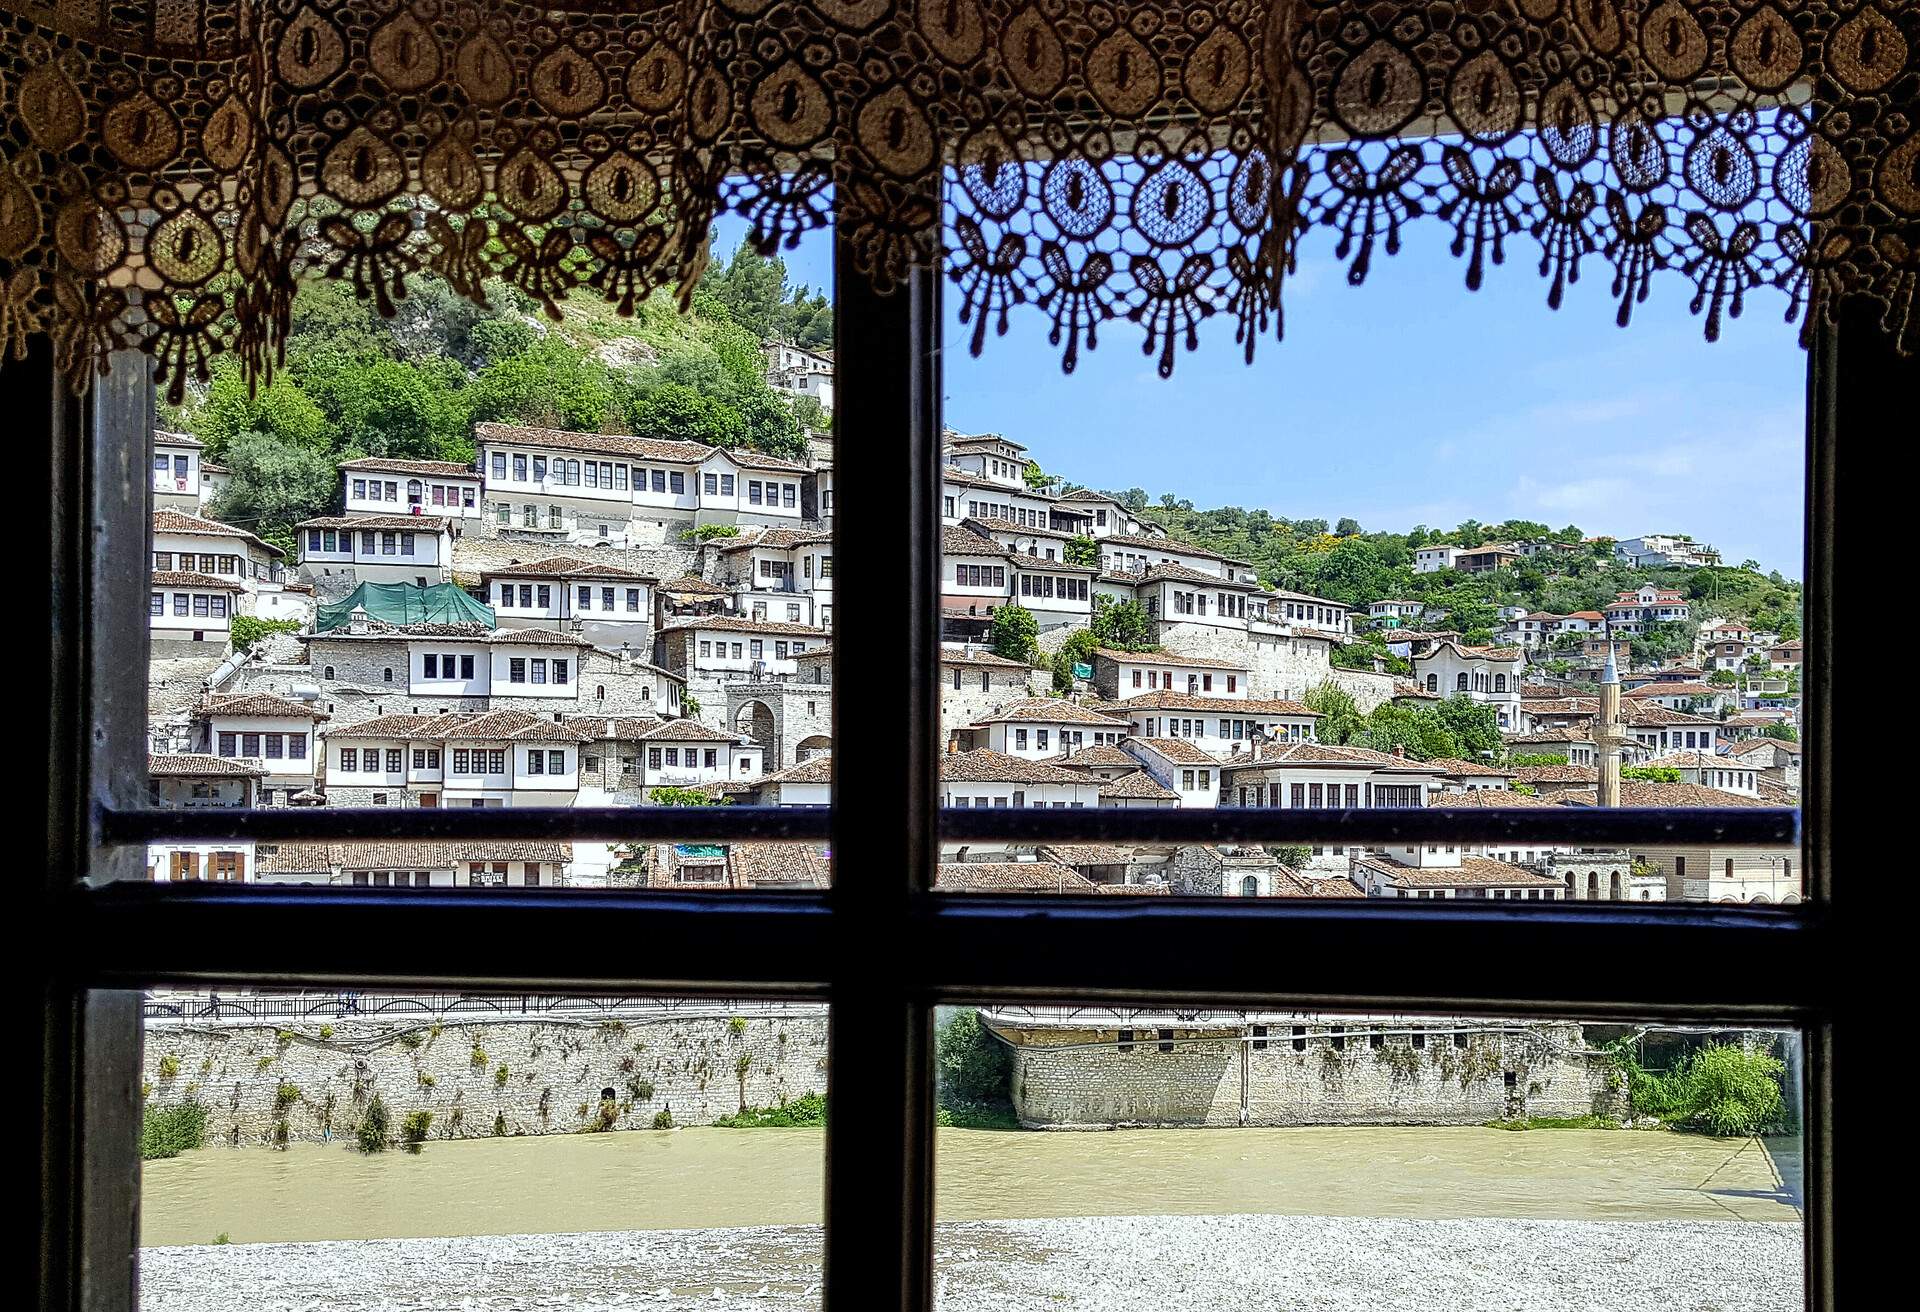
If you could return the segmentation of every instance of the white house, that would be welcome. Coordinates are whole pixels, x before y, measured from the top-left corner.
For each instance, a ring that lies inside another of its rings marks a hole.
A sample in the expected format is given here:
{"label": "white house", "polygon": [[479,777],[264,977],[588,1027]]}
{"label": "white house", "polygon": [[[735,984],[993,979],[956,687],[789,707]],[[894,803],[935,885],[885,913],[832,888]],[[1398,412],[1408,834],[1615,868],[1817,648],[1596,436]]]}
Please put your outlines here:
{"label": "white house", "polygon": [[1422,602],[1397,599],[1383,599],[1369,603],[1368,610],[1370,618],[1389,627],[1395,627],[1418,616],[1424,607]]}
{"label": "white house", "polygon": [[1127,737],[1119,743],[1120,748],[1139,761],[1143,770],[1156,782],[1175,793],[1181,807],[1213,808],[1219,804],[1221,763],[1193,743],[1177,738]]}
{"label": "white house", "polygon": [[194,572],[155,569],[150,576],[150,638],[155,641],[227,644],[229,638],[231,617],[239,612],[245,589],[238,580]]}
{"label": "white house", "polygon": [[1467,853],[1460,845],[1436,844],[1391,847],[1352,855],[1350,878],[1370,897],[1552,901],[1561,899],[1566,890],[1559,880],[1513,864]]}
{"label": "white house", "polygon": [[[191,753],[153,753],[148,756],[148,802],[153,807],[170,809],[189,808],[236,809],[253,807],[264,770],[258,762]],[[203,880],[223,882],[250,882],[255,844],[250,840],[227,839],[202,841],[171,840],[149,844],[146,859],[148,878],[160,882]]]}
{"label": "white house", "polygon": [[1101,781],[1084,772],[984,749],[948,753],[940,759],[940,787],[944,806],[982,809],[1036,807],[1071,808],[1099,806]]}
{"label": "white house", "polygon": [[1428,794],[1439,787],[1445,773],[1443,767],[1365,748],[1300,741],[1259,746],[1246,760],[1226,764],[1221,805],[1242,807],[1323,808],[1417,808],[1426,805]]}
{"label": "white house", "polygon": [[1155,564],[1136,577],[1104,575],[1101,580],[1128,583],[1156,626],[1156,636],[1164,643],[1172,630],[1197,627],[1243,632],[1247,631],[1250,599],[1261,594],[1257,585],[1204,573],[1176,563]]}
{"label": "white house", "polygon": [[1411,656],[1415,682],[1426,691],[1445,697],[1458,693],[1494,708],[1500,729],[1521,728],[1519,691],[1523,657],[1518,648],[1470,647],[1450,638],[1435,642],[1429,651]]}
{"label": "white house", "polygon": [[1285,624],[1295,629],[1311,629],[1337,636],[1345,636],[1351,629],[1348,607],[1339,603],[1305,594],[1277,590],[1269,594],[1265,618],[1272,622]]}
{"label": "white house", "polygon": [[733,612],[753,619],[805,625],[825,630],[831,628],[833,591],[833,536],[809,529],[768,528],[736,541],[716,542],[724,573],[724,585],[732,591]]}
{"label": "white house", "polygon": [[1177,691],[1197,696],[1227,700],[1248,697],[1249,667],[1244,663],[1165,652],[1133,652],[1102,648],[1094,651],[1094,687],[1109,701],[1127,700],[1162,691]]}
{"label": "white house", "polygon": [[1013,701],[959,733],[970,746],[1028,760],[1039,760],[1101,744],[1115,744],[1129,732],[1125,718],[1104,714],[1061,699],[1049,698],[1025,698]]}
{"label": "white house", "polygon": [[831,752],[825,752],[812,756],[785,770],[762,776],[758,782],[757,804],[779,806],[827,805],[831,799]]}
{"label": "white house", "polygon": [[696,788],[714,785],[751,783],[762,777],[765,761],[764,749],[750,739],[721,733],[690,719],[669,720],[656,729],[641,734],[637,740],[644,753],[645,786],[649,791],[657,787]]}
{"label": "white house", "polygon": [[1152,521],[1128,509],[1123,503],[1102,493],[1086,489],[1062,493],[1058,503],[1061,509],[1073,508],[1081,512],[1091,512],[1091,523],[1087,533],[1097,539],[1145,537],[1163,531]]}
{"label": "white house", "polygon": [[1452,568],[1454,560],[1460,549],[1449,544],[1437,543],[1415,549],[1413,571],[1418,574],[1432,573]]}
{"label": "white house", "polygon": [[767,362],[766,379],[770,386],[795,398],[810,397],[818,401],[823,411],[830,415],[833,410],[834,365],[832,352],[824,348],[806,347],[779,339],[772,339],[762,348]]}
{"label": "white house", "polygon": [[472,467],[454,462],[377,458],[368,457],[339,462],[343,487],[343,503],[346,515],[421,515],[449,519],[457,527],[481,522],[482,516],[483,479]]}
{"label": "white house", "polygon": [[683,678],[699,675],[714,677],[789,677],[797,672],[794,658],[831,639],[826,631],[805,625],[718,614],[687,617],[666,622],[661,629],[665,668]]}
{"label": "white house", "polygon": [[1617,558],[1631,567],[1670,566],[1694,568],[1719,564],[1721,557],[1718,551],[1707,544],[1694,542],[1691,538],[1672,534],[1649,534],[1616,541],[1614,551]]}
{"label": "white house", "polygon": [[573,845],[545,840],[484,840],[452,842],[426,840],[398,842],[282,842],[260,853],[258,879],[276,884],[311,884],[377,888],[400,887],[561,887],[570,882]]}
{"label": "white house", "polygon": [[1165,690],[1129,698],[1121,708],[1129,719],[1131,732],[1139,737],[1176,739],[1189,742],[1220,760],[1246,755],[1262,743],[1313,742],[1319,714],[1299,703],[1283,699],[1219,698]]}
{"label": "white house", "polygon": [[300,547],[300,571],[306,579],[343,575],[359,582],[410,583],[422,586],[446,582],[451,576],[453,521],[418,514],[323,516],[296,525],[296,540]]}
{"label": "white house", "polygon": [[524,563],[493,568],[481,573],[485,599],[494,609],[498,628],[538,627],[580,632],[596,645],[609,646],[625,641],[642,650],[650,649],[654,578],[629,569],[572,556],[552,556]]}
{"label": "white house", "polygon": [[208,499],[202,471],[203,443],[188,434],[155,430],[153,437],[152,460],[152,505],[156,508],[196,513]]}
{"label": "white house", "polygon": [[282,581],[285,552],[248,531],[198,515],[163,508],[152,513],[152,569],[209,575],[238,582],[247,593]]}
{"label": "white house", "polygon": [[418,806],[422,807],[573,806],[579,787],[580,748],[592,733],[577,724],[515,710],[435,715],[392,714],[330,731],[327,736],[326,789],[329,805]]}
{"label": "white house", "polygon": [[194,713],[201,726],[197,735],[207,753],[222,760],[249,762],[264,771],[257,783],[259,805],[268,806],[288,802],[314,788],[319,758],[319,727],[329,717],[313,703],[261,693],[210,696]]}

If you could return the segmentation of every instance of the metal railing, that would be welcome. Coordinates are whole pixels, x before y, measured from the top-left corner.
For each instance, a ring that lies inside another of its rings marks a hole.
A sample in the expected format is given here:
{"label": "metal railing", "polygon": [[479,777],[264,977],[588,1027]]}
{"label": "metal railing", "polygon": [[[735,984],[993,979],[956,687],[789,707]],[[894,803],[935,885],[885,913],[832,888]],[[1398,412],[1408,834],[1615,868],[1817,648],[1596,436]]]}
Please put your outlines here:
{"label": "metal railing", "polygon": [[760,999],[668,998],[621,996],[340,992],[283,994],[151,991],[142,998],[142,1020],[149,1025],[263,1021],[344,1020],[429,1021],[447,1017],[470,1020],[534,1018],[575,1019],[634,1019],[681,1016],[698,1017],[825,1015],[827,1004]]}

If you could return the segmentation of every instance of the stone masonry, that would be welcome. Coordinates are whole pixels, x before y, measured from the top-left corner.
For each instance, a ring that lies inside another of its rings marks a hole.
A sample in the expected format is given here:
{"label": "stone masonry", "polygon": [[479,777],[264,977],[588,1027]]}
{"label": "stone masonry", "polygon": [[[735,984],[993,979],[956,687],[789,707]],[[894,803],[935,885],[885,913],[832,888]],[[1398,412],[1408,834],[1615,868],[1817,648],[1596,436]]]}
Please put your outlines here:
{"label": "stone masonry", "polygon": [[145,1032],[142,1079],[150,1106],[199,1102],[208,1109],[207,1142],[237,1146],[352,1136],[376,1094],[384,1104],[394,1136],[410,1113],[423,1110],[432,1116],[428,1138],[441,1139],[647,1128],[665,1111],[676,1125],[704,1125],[747,1106],[762,1107],[826,1089],[827,1023],[824,1007],[795,1006],[791,1011],[655,1018],[482,1021],[454,1017],[397,1024],[363,1021],[291,1022],[286,1029],[255,1023],[153,1026]]}

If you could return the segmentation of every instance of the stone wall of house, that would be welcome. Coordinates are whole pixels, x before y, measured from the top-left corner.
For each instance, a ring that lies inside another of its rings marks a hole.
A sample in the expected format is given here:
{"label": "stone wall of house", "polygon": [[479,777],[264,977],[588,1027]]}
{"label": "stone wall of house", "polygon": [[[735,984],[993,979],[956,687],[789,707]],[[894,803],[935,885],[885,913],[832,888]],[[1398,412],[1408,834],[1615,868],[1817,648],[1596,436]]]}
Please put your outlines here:
{"label": "stone wall of house", "polygon": [[685,1017],[522,1021],[431,1020],[298,1022],[283,1028],[253,1023],[152,1027],[145,1034],[142,1079],[152,1106],[199,1102],[207,1108],[207,1142],[237,1146],[272,1144],[282,1137],[308,1141],[353,1136],[376,1094],[387,1110],[393,1135],[415,1110],[432,1114],[429,1139],[570,1133],[586,1129],[648,1129],[662,1111],[677,1125],[703,1125],[748,1106],[768,1106],[826,1088],[827,1028],[825,1008],[802,1005],[785,1010]]}
{"label": "stone wall of house", "polygon": [[961,685],[957,690],[953,685],[953,670],[943,667],[940,672],[941,722],[943,741],[955,731],[969,727],[1014,701],[1034,695],[1031,689],[1029,671],[986,666],[989,687],[983,690],[980,681],[981,667],[961,666]]}
{"label": "stone wall of house", "polygon": [[832,738],[832,685],[790,682],[730,683],[725,689],[725,729],[753,739],[753,705],[765,705],[771,718],[772,740],[761,745],[767,749],[764,769],[767,774],[799,763],[797,745],[804,739],[817,736]]}
{"label": "stone wall of house", "polygon": [[1392,698],[1396,679],[1391,675],[1329,667],[1326,678],[1336,686],[1346,691],[1353,699],[1359,712],[1364,715]]}
{"label": "stone wall of house", "polygon": [[1085,1129],[1124,1126],[1273,1126],[1363,1124],[1471,1124],[1525,1116],[1625,1115],[1625,1101],[1610,1062],[1587,1051],[1579,1024],[1468,1019],[1342,1018],[1347,1033],[1335,1036],[1325,1016],[1268,1017],[1264,1039],[1248,1024],[1132,1031],[1131,1050],[1121,1050],[1119,1029],[1021,1028],[995,1020],[993,1027],[1016,1046],[1011,1091],[1017,1116],[1030,1129]]}
{"label": "stone wall of house", "polygon": [[1192,622],[1163,622],[1158,626],[1160,641],[1167,650],[1183,655],[1230,661],[1249,669],[1249,695],[1253,697],[1297,699],[1311,688],[1331,677],[1329,640],[1305,636],[1290,637]]}

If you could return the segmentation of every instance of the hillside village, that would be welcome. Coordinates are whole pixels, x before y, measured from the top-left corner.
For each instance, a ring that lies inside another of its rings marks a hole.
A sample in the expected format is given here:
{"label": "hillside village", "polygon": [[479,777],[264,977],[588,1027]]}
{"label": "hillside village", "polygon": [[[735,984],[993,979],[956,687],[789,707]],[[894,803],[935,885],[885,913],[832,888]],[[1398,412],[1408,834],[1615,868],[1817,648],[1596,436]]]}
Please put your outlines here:
{"label": "hillside village", "polygon": [[[943,440],[940,688],[943,802],[949,807],[1525,807],[1798,805],[1800,661],[1797,588],[1678,533],[1611,539],[1517,523],[1390,535],[1237,511],[1199,512],[1173,497],[1097,490],[1044,473],[1028,448],[1007,436],[948,432]],[[826,348],[771,336],[760,343],[766,388],[804,417],[788,450],[483,419],[470,423],[471,460],[355,455],[334,460],[328,504],[271,536],[220,518],[232,472],[188,432],[154,433],[149,798],[163,807],[817,805],[829,800],[835,682],[833,358]],[[1801,875],[1781,852],[1727,848],[1370,848],[946,844],[942,888],[1154,895],[1798,901]],[[819,887],[829,878],[824,853],[801,847],[543,843],[158,843],[148,854],[152,878],[422,886]],[[1618,753],[1618,786],[1603,778],[1607,747]]]}

